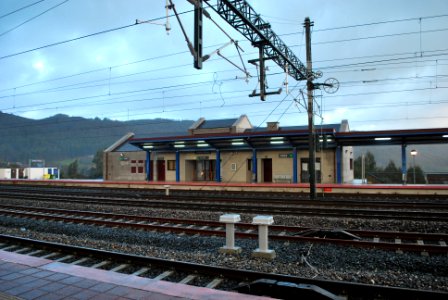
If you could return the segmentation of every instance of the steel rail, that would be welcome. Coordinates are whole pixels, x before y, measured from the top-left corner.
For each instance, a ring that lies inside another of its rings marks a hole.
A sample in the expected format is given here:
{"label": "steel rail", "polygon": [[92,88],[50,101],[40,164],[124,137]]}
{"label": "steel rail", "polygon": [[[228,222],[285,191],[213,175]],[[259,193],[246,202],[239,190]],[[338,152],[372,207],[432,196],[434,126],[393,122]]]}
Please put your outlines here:
{"label": "steel rail", "polygon": [[177,201],[171,198],[164,200],[153,200],[149,199],[137,200],[132,200],[120,198],[113,198],[82,196],[70,199],[69,197],[50,195],[33,195],[12,193],[8,194],[7,198],[12,199],[23,199],[41,201],[62,201],[76,203],[83,203],[103,205],[128,206],[149,207],[154,208],[177,209],[189,210],[238,212],[299,215],[320,216],[335,217],[389,219],[410,220],[438,221],[445,222],[448,220],[448,212],[444,211],[425,211],[421,210],[417,211],[375,209],[375,210],[364,209],[336,208],[330,208],[323,206],[313,207],[311,208],[292,204],[288,204],[283,206],[275,205],[265,205],[261,202],[241,205],[237,202],[215,203],[211,204],[200,201]]}
{"label": "steel rail", "polygon": [[[189,198],[205,198],[209,199],[213,198],[220,199],[224,198],[242,200],[250,200],[269,199],[282,201],[287,200],[297,201],[311,203],[322,202],[326,203],[333,202],[340,204],[345,203],[355,204],[359,202],[391,204],[437,204],[448,205],[448,200],[446,196],[434,194],[429,195],[407,194],[364,194],[357,192],[354,194],[342,194],[334,192],[327,194],[322,194],[322,198],[311,201],[307,200],[308,195],[306,193],[288,192],[268,192],[246,191],[210,191],[182,190],[172,189],[170,192],[171,196]],[[131,198],[133,197],[137,198],[145,196],[148,197],[164,197],[165,189],[145,189],[122,187],[124,188],[98,187],[89,187],[83,186],[79,187],[67,186],[55,186],[52,181],[45,185],[13,185],[0,181],[0,186],[5,190],[27,192],[33,192],[42,191],[46,193],[54,193],[96,195],[101,194],[112,195],[118,195]],[[428,202],[434,200],[437,202]]]}
{"label": "steel rail", "polygon": [[[73,214],[93,217],[94,218],[105,218],[124,219],[136,221],[140,221],[164,223],[179,224],[218,227],[224,226],[223,223],[216,221],[189,219],[150,217],[138,215],[122,214],[102,212],[69,209],[49,208],[14,205],[6,205],[0,204],[0,209],[18,210],[22,210],[58,214]],[[412,232],[392,231],[366,230],[346,229],[348,232],[361,237],[375,238],[373,237],[384,238],[419,239],[435,241],[444,240],[448,240],[448,234],[442,233],[428,233]],[[317,229],[313,227],[307,227],[280,225],[271,225],[269,229],[276,231],[298,233],[308,230]],[[238,228],[251,229],[256,229],[257,226],[250,223],[238,223]],[[324,230],[333,230],[330,228],[320,228]]]}
{"label": "steel rail", "polygon": [[171,191],[171,196],[166,197],[163,190],[120,189],[115,189],[106,188],[94,190],[91,188],[83,188],[74,190],[70,188],[56,189],[45,187],[40,187],[36,189],[29,189],[28,186],[18,188],[2,185],[7,188],[1,193],[7,194],[12,191],[23,193],[37,193],[42,192],[46,195],[50,194],[65,195],[90,196],[99,196],[99,194],[105,197],[120,197],[129,199],[147,199],[151,198],[179,200],[186,201],[196,200],[214,202],[258,202],[277,204],[288,204],[318,206],[329,206],[372,207],[405,208],[436,209],[444,208],[448,210],[448,200],[444,197],[433,195],[425,195],[422,199],[416,198],[408,199],[408,195],[377,195],[372,198],[372,195],[355,195],[342,195],[333,194],[325,198],[310,201],[306,199],[301,199],[300,194],[294,193],[267,193],[227,192],[209,192],[203,191],[199,192],[191,191]]}
{"label": "steel rail", "polygon": [[[25,211],[17,211],[17,207],[8,209],[0,209],[0,214],[63,222],[101,226],[128,228],[150,231],[159,231],[188,234],[193,235],[197,234],[213,236],[226,236],[222,223],[196,220],[184,220],[157,218],[157,220],[150,218],[127,215],[119,215],[104,213],[97,213],[82,211],[65,210],[55,209],[41,209],[22,207],[18,207],[22,209],[41,212],[37,213]],[[355,240],[351,240],[331,238],[323,238],[311,236],[301,236],[300,233],[308,229],[288,226],[271,226],[272,230],[292,231],[296,234],[291,235],[270,233],[269,238],[273,240],[296,242],[323,243],[357,247],[410,252],[444,254],[448,253],[448,248],[445,241],[448,241],[448,235],[444,234],[426,234],[430,241],[444,241],[445,245],[424,244],[414,243],[395,243],[375,241]],[[238,224],[237,227],[249,228],[251,231],[242,232],[240,231],[235,232],[235,236],[239,238],[257,239],[256,226],[249,224]],[[386,237],[391,237],[405,239],[409,239],[415,236],[424,239],[425,234],[412,233],[410,236],[405,233],[399,233],[395,232],[391,233],[386,233]],[[179,224],[198,225],[205,227],[215,227],[214,229],[183,227],[178,226]],[[371,236],[380,236],[381,232],[370,232]],[[82,218],[75,215],[88,215],[90,218]],[[152,221],[148,224],[142,223],[143,220],[147,222]],[[363,235],[369,237],[369,231]],[[155,223],[164,222],[163,226]],[[363,234],[362,230],[356,232]],[[105,217],[109,219],[98,219]]]}

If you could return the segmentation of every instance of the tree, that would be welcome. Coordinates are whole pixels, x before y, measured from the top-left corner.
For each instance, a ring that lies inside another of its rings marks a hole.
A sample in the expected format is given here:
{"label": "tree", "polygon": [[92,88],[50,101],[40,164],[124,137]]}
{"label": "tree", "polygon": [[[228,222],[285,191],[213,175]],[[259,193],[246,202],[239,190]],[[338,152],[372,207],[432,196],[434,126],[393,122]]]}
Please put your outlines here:
{"label": "tree", "polygon": [[[425,175],[421,167],[417,165],[415,168],[415,183],[418,184],[425,184],[426,182]],[[414,183],[414,168],[412,167],[408,169],[407,174],[407,182],[411,184]]]}
{"label": "tree", "polygon": [[386,167],[385,167],[383,172],[384,174],[383,178],[385,183],[401,183],[402,180],[401,175],[401,171],[395,164],[391,159]]}
{"label": "tree", "polygon": [[76,160],[74,161],[68,165],[67,173],[67,177],[70,178],[78,178],[78,160]]}
{"label": "tree", "polygon": [[[375,158],[373,154],[369,151],[364,155],[365,159],[365,172],[366,176],[370,173],[376,172],[377,170]],[[354,174],[355,178],[362,178],[362,156],[360,156],[355,160],[354,165],[354,169],[355,167]]]}
{"label": "tree", "polygon": [[92,162],[94,165],[90,170],[90,178],[102,178],[103,174],[103,150],[98,150],[92,160]]}

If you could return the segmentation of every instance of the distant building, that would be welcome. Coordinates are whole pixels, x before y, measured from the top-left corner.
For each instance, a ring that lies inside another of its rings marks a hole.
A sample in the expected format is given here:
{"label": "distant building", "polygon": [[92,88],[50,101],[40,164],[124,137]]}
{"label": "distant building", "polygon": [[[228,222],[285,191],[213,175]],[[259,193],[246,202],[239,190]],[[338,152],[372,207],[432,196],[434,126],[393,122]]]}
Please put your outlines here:
{"label": "distant building", "polygon": [[34,180],[55,179],[60,179],[60,173],[58,168],[54,167],[27,167],[23,168],[0,168],[0,179],[29,179]]}
{"label": "distant building", "polygon": [[[309,183],[308,162],[308,126],[297,126],[281,127],[278,122],[268,122],[265,128],[253,128],[246,114],[234,119],[208,120],[201,118],[192,124],[187,133],[173,133],[166,136],[136,137],[130,132],[104,151],[104,180],[122,181],[197,182],[268,183]],[[334,138],[335,132],[349,132],[348,122],[344,120],[339,124],[316,126],[316,174],[317,182],[326,183],[351,183],[353,179],[353,151],[351,146],[337,146]]]}

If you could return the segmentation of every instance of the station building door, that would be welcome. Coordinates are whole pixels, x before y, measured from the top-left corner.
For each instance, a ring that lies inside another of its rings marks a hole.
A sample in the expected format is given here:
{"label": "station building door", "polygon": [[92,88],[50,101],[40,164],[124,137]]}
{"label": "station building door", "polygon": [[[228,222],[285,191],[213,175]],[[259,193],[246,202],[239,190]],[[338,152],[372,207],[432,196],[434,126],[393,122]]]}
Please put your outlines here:
{"label": "station building door", "polygon": [[213,181],[215,180],[216,164],[216,160],[212,159],[197,159],[196,161],[195,159],[194,170],[194,176],[193,180],[196,181]]}
{"label": "station building door", "polygon": [[166,180],[165,171],[165,160],[157,160],[157,181],[164,181]]}
{"label": "station building door", "polygon": [[266,159],[262,159],[262,174],[263,182],[272,182],[272,159],[270,158],[264,158]]}

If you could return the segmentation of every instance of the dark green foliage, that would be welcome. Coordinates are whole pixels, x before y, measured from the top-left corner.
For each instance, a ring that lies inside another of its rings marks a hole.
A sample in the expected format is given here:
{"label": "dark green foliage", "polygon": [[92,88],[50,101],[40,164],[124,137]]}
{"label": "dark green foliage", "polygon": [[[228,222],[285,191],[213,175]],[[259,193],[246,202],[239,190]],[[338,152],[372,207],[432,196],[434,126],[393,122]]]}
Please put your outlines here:
{"label": "dark green foliage", "polygon": [[[365,155],[365,170],[366,174],[369,173],[376,172],[377,170],[375,158],[372,153],[368,151]],[[362,158],[361,156],[354,160],[354,169],[355,167],[354,174],[355,178],[362,178],[362,173],[361,175],[362,169]]]}
{"label": "dark green foliage", "polygon": [[[415,168],[415,183],[418,184],[422,184],[426,183],[425,176],[423,171],[418,164]],[[414,181],[414,168],[412,167],[408,169],[407,182],[409,183],[413,183]]]}
{"label": "dark green foliage", "polygon": [[92,161],[92,163],[95,165],[90,169],[90,173],[89,176],[91,178],[102,178],[103,174],[103,150],[98,150],[95,155]]}
{"label": "dark green foliage", "polygon": [[73,179],[75,178],[79,178],[78,169],[78,160],[75,160],[75,161],[68,165],[67,172],[67,178]]}
{"label": "dark green foliage", "polygon": [[[402,172],[401,167],[396,166],[394,162],[391,159],[388,164],[385,168],[377,167],[375,158],[373,154],[368,151],[365,155],[365,175],[369,183],[397,184],[402,183]],[[362,156],[359,156],[354,162],[354,172],[355,178],[362,178]],[[416,177],[415,183],[425,184],[425,176],[423,170],[417,165],[415,169]],[[407,171],[407,183],[413,183],[413,177],[414,171],[411,166]]]}

